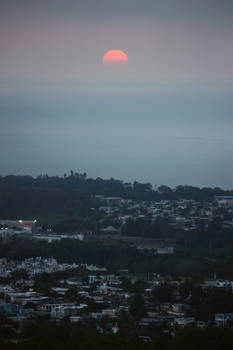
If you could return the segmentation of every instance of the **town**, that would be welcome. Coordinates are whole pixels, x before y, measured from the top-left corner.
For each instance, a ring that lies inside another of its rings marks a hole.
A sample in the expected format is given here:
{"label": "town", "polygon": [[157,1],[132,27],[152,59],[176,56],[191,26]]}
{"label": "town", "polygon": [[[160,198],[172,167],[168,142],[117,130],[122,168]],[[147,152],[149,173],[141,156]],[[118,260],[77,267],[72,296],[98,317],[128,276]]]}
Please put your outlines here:
{"label": "town", "polygon": [[[181,328],[187,325],[203,328],[213,325],[217,327],[232,327],[233,312],[214,312],[214,308],[208,315],[208,320],[194,317],[198,312],[198,305],[202,298],[212,297],[215,292],[215,302],[218,297],[230,296],[233,302],[232,287],[233,289],[233,281],[213,279],[205,280],[201,283],[182,278],[174,279],[153,274],[143,276],[131,273],[126,269],[109,274],[105,267],[100,268],[92,265],[60,264],[53,258],[45,258],[37,257],[24,260],[20,262],[10,261],[2,258],[0,262],[0,277],[1,281],[0,288],[1,302],[0,306],[1,314],[5,316],[8,322],[13,325],[17,324],[17,331],[12,328],[12,335],[17,336],[27,324],[36,320],[38,316],[46,316],[50,319],[60,323],[63,318],[69,318],[69,322],[86,322],[91,319],[95,321],[96,326],[99,332],[106,333],[112,332],[114,334],[119,331],[118,320],[123,313],[128,314],[135,318],[140,329],[139,334],[146,341],[152,341],[146,330],[149,325],[155,325],[172,336]],[[222,311],[226,311],[226,306]]]}
{"label": "town", "polygon": [[[61,324],[66,320],[73,324],[92,324],[98,334],[121,334],[125,328],[130,325],[130,333],[146,344],[152,344],[158,330],[167,337],[173,337],[187,326],[203,330],[213,326],[219,329],[233,329],[233,279],[225,278],[214,271],[208,275],[180,275],[158,273],[158,271],[130,269],[127,264],[116,270],[108,265],[95,265],[95,261],[90,258],[88,264],[84,261],[59,261],[53,256],[37,256],[35,251],[33,257],[12,259],[5,257],[0,258],[0,293],[1,335],[11,342],[22,342],[28,337],[27,329],[31,324],[35,325],[41,322],[41,318],[47,322]],[[92,211],[97,211],[100,219],[95,231],[88,230],[69,232],[56,232],[52,226],[42,227],[39,218],[30,220],[0,220],[1,245],[14,244],[19,239],[24,242],[33,241],[52,247],[67,241],[92,245],[101,244],[105,246],[119,244],[133,249],[143,256],[150,253],[150,259],[175,256],[180,249],[179,240],[174,239],[168,232],[183,232],[187,237],[200,228],[207,230],[215,221],[221,231],[231,232],[233,225],[233,196],[218,196],[212,201],[178,200],[142,201],[97,195],[99,205]],[[167,232],[157,234],[162,228],[157,224],[166,222]]]}

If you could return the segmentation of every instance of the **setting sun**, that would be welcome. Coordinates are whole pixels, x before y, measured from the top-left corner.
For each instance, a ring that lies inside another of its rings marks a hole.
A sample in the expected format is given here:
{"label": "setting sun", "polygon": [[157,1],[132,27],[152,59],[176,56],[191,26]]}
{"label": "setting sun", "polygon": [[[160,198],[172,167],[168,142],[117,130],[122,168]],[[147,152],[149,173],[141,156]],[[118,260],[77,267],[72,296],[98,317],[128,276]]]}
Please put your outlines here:
{"label": "setting sun", "polygon": [[127,65],[128,63],[128,58],[127,54],[120,50],[111,50],[107,52],[106,52],[103,57],[103,64],[106,66],[118,66]]}

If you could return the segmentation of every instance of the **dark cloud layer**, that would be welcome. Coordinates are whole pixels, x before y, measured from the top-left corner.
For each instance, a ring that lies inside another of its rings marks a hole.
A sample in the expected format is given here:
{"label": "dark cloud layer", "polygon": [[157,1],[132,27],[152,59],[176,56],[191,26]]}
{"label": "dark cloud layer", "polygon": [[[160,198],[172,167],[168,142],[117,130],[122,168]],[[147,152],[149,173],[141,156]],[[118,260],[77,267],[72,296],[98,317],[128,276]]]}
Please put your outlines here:
{"label": "dark cloud layer", "polygon": [[122,18],[143,17],[145,16],[157,18],[204,18],[202,17],[211,18],[215,17],[224,18],[228,18],[232,17],[233,11],[233,0],[132,0],[80,0],[10,0],[0,2],[0,6],[2,14],[15,14],[20,13],[25,16],[30,15],[48,14],[53,15],[59,14],[66,15],[71,15],[84,18],[88,17],[101,18],[113,18],[117,17]]}

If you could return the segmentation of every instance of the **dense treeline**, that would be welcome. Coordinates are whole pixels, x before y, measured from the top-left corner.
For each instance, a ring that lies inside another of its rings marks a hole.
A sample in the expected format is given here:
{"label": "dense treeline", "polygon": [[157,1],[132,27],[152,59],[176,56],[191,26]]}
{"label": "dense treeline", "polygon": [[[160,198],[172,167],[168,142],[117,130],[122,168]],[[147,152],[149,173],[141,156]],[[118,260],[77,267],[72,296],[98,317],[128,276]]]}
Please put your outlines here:
{"label": "dense treeline", "polygon": [[[191,230],[187,231],[180,227],[171,226],[169,220],[165,218],[159,217],[153,222],[146,218],[140,218],[136,220],[128,220],[125,225],[122,226],[122,234],[125,235],[158,239],[171,242],[183,248],[196,249],[208,249],[206,250],[222,249],[233,250],[233,228],[224,228],[223,226],[224,218],[216,216],[207,224],[203,224],[200,218],[199,225],[197,222],[196,228]],[[231,213],[230,220],[233,219]]]}
{"label": "dense treeline", "polygon": [[77,188],[59,185],[57,181],[50,179],[49,182],[45,179],[35,179],[28,177],[9,176],[4,178],[0,178],[0,215],[1,219],[34,218],[41,218],[43,224],[43,220],[51,223],[64,221],[68,218],[77,221],[75,227],[83,226],[89,228],[91,225],[91,219],[94,218],[95,212],[91,208],[96,206],[96,201],[94,197],[86,194],[77,187]]}
{"label": "dense treeline", "polygon": [[[120,333],[116,335],[98,333],[94,324],[90,322],[85,324],[70,324],[68,320],[64,320],[58,325],[52,323],[45,319],[41,319],[40,322],[28,325],[23,332],[24,342],[17,344],[7,342],[17,336],[16,330],[12,327],[0,326],[0,345],[2,350],[26,350],[33,349],[38,350],[42,349],[47,350],[72,350],[76,349],[85,350],[118,350],[122,349],[127,350],[141,350],[146,349],[150,350],[154,349],[159,350],[204,350],[231,349],[233,342],[233,330],[210,328],[203,330],[192,327],[186,327],[173,337],[164,333],[154,325],[143,331],[151,335],[153,343],[146,343],[138,338],[138,330],[136,330],[134,325],[124,321],[119,321]],[[125,330],[129,331],[126,334]]]}
{"label": "dense treeline", "polygon": [[218,187],[214,188],[205,187],[201,188],[187,185],[179,185],[173,189],[168,186],[162,185],[158,187],[155,184],[154,189],[151,183],[140,183],[136,181],[129,183],[112,178],[108,179],[96,178],[97,179],[88,178],[86,173],[83,174],[75,173],[71,170],[69,175],[64,174],[64,177],[55,176],[41,175],[35,178],[31,176],[19,176],[11,175],[3,177],[0,177],[0,190],[6,189],[13,190],[25,188],[43,188],[76,189],[85,194],[102,194],[114,196],[120,196],[130,198],[150,200],[173,199],[183,199],[206,200],[213,199],[217,195],[233,195],[233,190],[224,190]]}
{"label": "dense treeline", "polygon": [[14,238],[6,243],[0,242],[0,256],[10,259],[16,260],[39,256],[46,257],[54,256],[59,262],[80,263],[94,264],[98,266],[105,266],[110,271],[127,268],[130,272],[139,274],[156,273],[163,275],[194,277],[213,277],[216,272],[218,277],[233,279],[233,274],[232,270],[233,258],[232,250],[227,251],[223,250],[183,249],[176,250],[175,255],[159,256],[150,251],[141,252],[134,248],[122,243],[105,244],[98,241],[84,242],[76,240],[66,239],[48,244],[48,243],[31,239]]}
{"label": "dense treeline", "polygon": [[45,222],[54,225],[61,225],[55,228],[61,231],[67,226],[67,220],[69,220],[69,228],[72,228],[71,222],[73,222],[73,227],[77,229],[93,229],[98,219],[98,213],[92,209],[97,207],[99,203],[95,195],[119,196],[125,198],[140,200],[186,199],[201,200],[213,200],[216,195],[233,195],[233,190],[229,191],[225,191],[219,188],[201,188],[190,186],[178,186],[174,189],[163,185],[154,189],[150,183],[143,184],[138,182],[128,183],[114,179],[110,179],[106,180],[99,178],[94,179],[88,178],[86,173],[82,174],[75,173],[71,170],[70,174],[62,177],[55,176],[41,175],[36,178],[29,176],[17,176],[11,175],[0,178],[0,219],[35,218],[40,218],[41,223]]}

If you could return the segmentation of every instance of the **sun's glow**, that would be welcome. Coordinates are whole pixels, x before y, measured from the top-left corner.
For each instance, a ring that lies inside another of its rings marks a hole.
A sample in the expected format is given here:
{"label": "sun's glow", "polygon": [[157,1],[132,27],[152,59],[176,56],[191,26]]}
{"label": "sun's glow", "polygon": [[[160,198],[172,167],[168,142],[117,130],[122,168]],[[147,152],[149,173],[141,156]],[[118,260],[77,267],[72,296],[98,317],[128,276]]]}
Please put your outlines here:
{"label": "sun's glow", "polygon": [[104,65],[107,66],[118,66],[127,65],[128,63],[128,58],[127,54],[120,50],[110,50],[105,53],[102,60]]}

